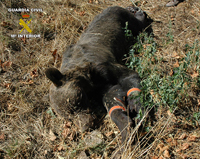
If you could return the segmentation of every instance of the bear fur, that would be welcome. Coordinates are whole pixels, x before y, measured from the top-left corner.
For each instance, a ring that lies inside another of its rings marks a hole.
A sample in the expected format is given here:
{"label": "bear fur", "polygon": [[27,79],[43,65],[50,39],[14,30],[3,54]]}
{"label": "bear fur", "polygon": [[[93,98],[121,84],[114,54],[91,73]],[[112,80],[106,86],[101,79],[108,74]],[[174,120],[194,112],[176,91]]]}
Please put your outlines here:
{"label": "bear fur", "polygon": [[[133,36],[136,36],[149,24],[145,13],[137,8],[133,7],[129,7],[126,9],[116,6],[114,7],[110,7],[106,9],[100,14],[96,16],[85,31],[81,36],[78,42],[74,45],[69,46],[63,54],[62,64],[60,70],[53,68],[49,68],[45,71],[46,75],[53,83],[50,87],[50,99],[51,107],[60,115],[65,118],[69,118],[69,114],[75,114],[89,108],[93,109],[94,105],[91,102],[94,97],[96,97],[102,101],[108,112],[114,105],[122,105],[126,108],[126,104],[121,103],[128,103],[127,111],[119,109],[114,110],[111,115],[111,118],[122,132],[122,140],[126,140],[127,133],[126,126],[133,123],[131,119],[127,114],[128,111],[137,113],[140,108],[139,100],[126,95],[128,90],[133,87],[140,88],[140,79],[137,73],[124,66],[122,60],[125,54],[129,52],[130,43],[126,40],[124,28],[126,27],[126,22],[128,22],[128,29],[132,31]],[[126,100],[123,100],[125,96]]]}

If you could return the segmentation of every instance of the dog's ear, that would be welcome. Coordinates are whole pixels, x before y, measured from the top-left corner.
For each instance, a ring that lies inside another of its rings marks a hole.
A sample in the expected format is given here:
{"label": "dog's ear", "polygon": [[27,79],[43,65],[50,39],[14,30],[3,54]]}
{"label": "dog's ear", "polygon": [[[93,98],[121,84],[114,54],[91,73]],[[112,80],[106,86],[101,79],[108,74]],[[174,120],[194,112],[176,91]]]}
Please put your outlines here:
{"label": "dog's ear", "polygon": [[62,85],[62,80],[64,76],[58,69],[54,68],[49,68],[47,69],[46,69],[45,73],[47,78],[49,78],[53,83],[56,87],[58,87]]}

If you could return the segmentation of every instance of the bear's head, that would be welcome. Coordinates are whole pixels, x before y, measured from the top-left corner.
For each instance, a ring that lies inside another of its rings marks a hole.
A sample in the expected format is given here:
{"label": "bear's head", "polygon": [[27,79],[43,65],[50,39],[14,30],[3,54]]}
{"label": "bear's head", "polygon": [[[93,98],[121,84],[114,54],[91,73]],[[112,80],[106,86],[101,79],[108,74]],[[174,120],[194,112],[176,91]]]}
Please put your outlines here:
{"label": "bear's head", "polygon": [[69,113],[71,114],[87,107],[89,103],[87,97],[86,92],[90,87],[88,82],[86,78],[83,76],[71,73],[70,73],[63,75],[58,69],[54,68],[48,68],[45,72],[46,76],[54,83],[50,86],[50,90],[49,94],[51,107],[55,110],[56,113],[65,118],[68,118]]}

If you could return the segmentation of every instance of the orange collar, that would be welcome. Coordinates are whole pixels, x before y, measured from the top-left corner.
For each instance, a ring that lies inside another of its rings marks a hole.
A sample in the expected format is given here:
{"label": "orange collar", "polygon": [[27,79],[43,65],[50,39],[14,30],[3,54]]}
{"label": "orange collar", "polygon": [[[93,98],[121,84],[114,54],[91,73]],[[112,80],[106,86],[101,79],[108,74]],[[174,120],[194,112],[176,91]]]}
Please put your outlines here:
{"label": "orange collar", "polygon": [[116,105],[118,106],[113,106],[109,111],[109,116],[111,116],[111,114],[114,110],[119,109],[123,109],[121,110],[125,111],[125,108],[122,106]]}
{"label": "orange collar", "polygon": [[128,90],[127,95],[128,97],[132,92],[137,91],[141,92],[142,91],[138,88],[132,88]]}

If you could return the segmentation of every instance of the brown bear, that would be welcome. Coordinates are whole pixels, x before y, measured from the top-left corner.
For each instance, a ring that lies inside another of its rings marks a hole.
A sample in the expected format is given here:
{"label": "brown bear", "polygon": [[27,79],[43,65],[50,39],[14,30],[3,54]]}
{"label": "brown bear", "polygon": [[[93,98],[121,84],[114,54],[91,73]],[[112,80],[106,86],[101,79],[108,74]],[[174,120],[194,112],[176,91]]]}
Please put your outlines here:
{"label": "brown bear", "polygon": [[[123,65],[122,59],[127,52],[128,54],[130,45],[126,38],[124,29],[128,22],[128,29],[131,30],[133,36],[137,36],[148,24],[149,26],[147,15],[141,10],[135,7],[129,7],[125,9],[121,7],[116,6],[114,7],[110,7],[106,9],[100,14],[96,16],[82,35],[77,43],[68,47],[66,51],[63,54],[62,64],[60,70],[53,68],[49,68],[45,71],[46,75],[53,83],[50,87],[50,99],[51,107],[60,115],[68,119],[69,114],[75,114],[85,109],[94,107],[93,103],[91,102],[93,98],[100,99],[103,103],[112,119],[116,124],[122,133],[122,140],[126,140],[127,132],[126,127],[129,123],[132,124],[131,118],[127,114],[130,110],[130,113],[134,112],[138,113],[140,106],[139,100],[131,97],[137,95],[140,90],[140,79],[137,73]],[[125,96],[127,100],[123,100]],[[128,107],[126,107],[126,103],[128,103]]]}

